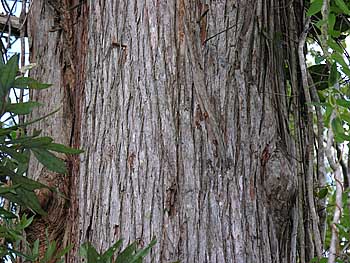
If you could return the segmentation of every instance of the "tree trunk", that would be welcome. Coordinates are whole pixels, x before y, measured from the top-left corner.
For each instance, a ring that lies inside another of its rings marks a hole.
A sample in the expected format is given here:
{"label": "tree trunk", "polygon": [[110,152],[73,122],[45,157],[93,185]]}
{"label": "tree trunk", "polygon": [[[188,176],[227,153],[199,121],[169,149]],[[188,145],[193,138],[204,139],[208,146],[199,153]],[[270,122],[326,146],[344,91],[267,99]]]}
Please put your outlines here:
{"label": "tree trunk", "polygon": [[[89,240],[99,249],[104,250],[119,238],[146,244],[155,236],[158,241],[147,260],[154,262],[284,262],[306,262],[316,255],[312,225],[305,181],[307,167],[300,162],[306,154],[302,146],[313,144],[303,129],[308,125],[305,117],[297,56],[298,37],[303,30],[303,1],[246,0],[242,1],[204,1],[197,0],[141,1],[112,0],[90,1],[67,0],[55,1],[33,0],[30,16],[31,58],[39,66],[32,73],[35,77],[54,84],[51,90],[32,93],[33,98],[44,102],[45,106],[33,115],[61,107],[60,111],[38,125],[59,142],[84,149],[84,153],[77,157],[65,157],[70,171],[63,182],[69,199],[69,209],[60,215],[65,223],[60,236],[66,243],[74,243],[76,248],[67,258],[67,262],[79,262],[76,249],[83,242]],[[43,170],[33,161],[29,173],[39,178]]]}

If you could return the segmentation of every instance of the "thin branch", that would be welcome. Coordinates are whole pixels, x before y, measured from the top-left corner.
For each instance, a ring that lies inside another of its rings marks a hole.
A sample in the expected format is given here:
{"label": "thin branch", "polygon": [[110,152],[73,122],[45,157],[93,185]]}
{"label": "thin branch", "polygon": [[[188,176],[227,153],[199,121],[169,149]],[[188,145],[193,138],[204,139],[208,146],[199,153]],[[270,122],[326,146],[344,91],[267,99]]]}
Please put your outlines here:
{"label": "thin branch", "polygon": [[342,159],[343,154],[342,150],[340,148],[339,144],[334,145],[336,146],[337,158],[342,170],[344,182],[344,187],[345,189],[348,188],[349,184],[347,176],[348,170],[347,172],[347,167],[346,162],[345,164],[343,157]]}
{"label": "thin branch", "polygon": [[6,0],[1,0],[2,5],[4,10],[5,10],[5,11],[7,14],[10,10],[9,6]]}
{"label": "thin branch", "polygon": [[204,44],[210,40],[218,36],[219,35],[228,31],[237,25],[235,24],[219,32],[208,38],[204,40],[203,44]]}
{"label": "thin branch", "polygon": [[[20,65],[22,69],[25,65],[25,27],[24,29],[21,25],[20,34],[21,53],[21,56]],[[20,17],[20,22],[23,26],[26,20],[26,1],[23,1],[22,4],[21,12]],[[22,88],[20,91],[19,100],[20,102],[24,102],[24,91]],[[24,115],[20,115],[19,118],[19,122],[20,124],[24,123]]]}
{"label": "thin branch", "polygon": [[10,12],[9,11],[8,15],[5,15],[6,19],[4,24],[3,27],[0,37],[0,39],[2,38],[4,33],[7,28],[9,32],[10,31],[12,26],[9,22],[11,22],[11,18],[15,16],[12,15],[12,13],[16,5],[18,0],[15,0],[15,1],[12,6]]}
{"label": "thin branch", "polygon": [[11,31],[11,35],[18,37],[20,36],[20,32],[21,24],[18,17],[12,15],[10,16],[2,14],[0,14],[0,27],[3,28],[4,31]]}

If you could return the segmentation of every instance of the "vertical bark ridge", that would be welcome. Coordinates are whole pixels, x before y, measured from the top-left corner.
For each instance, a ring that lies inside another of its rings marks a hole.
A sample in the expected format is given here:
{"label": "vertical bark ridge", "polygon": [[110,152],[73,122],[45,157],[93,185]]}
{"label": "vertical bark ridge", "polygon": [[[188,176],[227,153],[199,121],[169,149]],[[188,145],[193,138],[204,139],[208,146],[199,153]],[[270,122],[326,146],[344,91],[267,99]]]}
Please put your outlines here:
{"label": "vertical bark ridge", "polygon": [[[84,98],[83,93],[85,74],[85,61],[87,42],[86,36],[87,6],[77,1],[66,0],[53,3],[49,1],[36,1],[32,4],[29,22],[31,30],[29,36],[31,53],[29,59],[39,65],[30,73],[41,81],[51,83],[55,86],[47,91],[31,92],[31,99],[43,102],[43,107],[33,112],[33,116],[41,116],[56,109],[61,108],[54,116],[32,126],[31,129],[43,129],[43,134],[52,136],[58,142],[76,148],[80,148],[80,111],[81,100]],[[74,233],[77,232],[77,222],[69,219],[78,217],[76,194],[76,180],[79,175],[79,156],[61,156],[68,164],[68,174],[63,176],[50,172],[42,168],[38,162],[32,160],[28,173],[33,177],[51,186],[55,187],[69,198],[69,202],[64,198],[52,195],[51,205],[46,208],[49,212],[48,216],[37,220],[31,225],[28,235],[38,232],[44,233],[47,226],[50,240],[57,240],[59,248],[63,248],[69,244],[77,244]],[[45,250],[46,236],[43,234],[39,239]],[[73,249],[72,254],[76,254],[77,249]],[[41,221],[45,223],[40,225]]]}

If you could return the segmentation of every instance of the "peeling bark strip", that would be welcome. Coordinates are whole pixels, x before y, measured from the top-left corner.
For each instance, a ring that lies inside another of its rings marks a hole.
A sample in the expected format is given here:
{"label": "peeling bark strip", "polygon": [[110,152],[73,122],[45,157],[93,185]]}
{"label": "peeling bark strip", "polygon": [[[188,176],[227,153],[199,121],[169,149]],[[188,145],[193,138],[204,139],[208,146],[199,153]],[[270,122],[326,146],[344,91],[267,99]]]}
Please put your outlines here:
{"label": "peeling bark strip", "polygon": [[[30,73],[42,81],[51,83],[55,86],[47,91],[31,93],[33,100],[43,101],[44,106],[37,112],[33,112],[34,116],[41,116],[43,112],[49,112],[60,107],[63,109],[52,118],[31,128],[42,129],[49,135],[54,137],[56,141],[80,149],[81,109],[81,105],[84,98],[85,73],[87,46],[87,32],[88,8],[84,1],[74,0],[65,0],[63,1],[34,1],[30,10],[29,26],[30,30],[29,34],[31,55],[30,62],[36,62],[39,66]],[[37,220],[27,235],[36,237],[35,232],[40,231],[44,234],[40,237],[40,243],[45,244],[45,228],[49,221],[49,232],[51,240],[56,239],[61,249],[69,244],[78,244],[77,233],[77,221],[72,219],[78,217],[77,182],[79,175],[79,156],[61,156],[67,161],[68,169],[68,174],[62,177],[47,171],[48,176],[44,179],[45,183],[56,186],[55,182],[58,177],[65,186],[63,193],[68,197],[69,202],[63,201],[64,213],[59,212],[62,206],[48,208],[50,212],[48,217]],[[29,172],[33,177],[43,180],[40,165],[33,161]],[[77,251],[75,247],[71,253],[75,256]],[[41,223],[46,221],[46,225]],[[54,217],[55,221],[50,218]]]}
{"label": "peeling bark strip", "polygon": [[[310,140],[301,128],[309,125],[299,112],[304,94],[300,87],[297,53],[303,10],[296,2],[267,0],[227,1],[173,0],[165,1],[89,0],[79,5],[78,1],[61,1],[63,8],[47,9],[43,1],[34,1],[31,19],[32,56],[41,67],[33,74],[61,88],[35,94],[35,98],[45,97],[47,107],[59,102],[64,105],[61,114],[43,124],[58,141],[85,149],[79,159],[70,159],[70,222],[66,225],[67,240],[80,243],[90,240],[102,251],[122,236],[126,241],[137,240],[145,244],[155,235],[159,241],[147,261],[168,262],[179,260],[183,262],[295,262],[298,254],[303,263],[314,257],[314,241],[310,231],[308,204],[303,202],[308,193],[304,185],[307,166],[294,161],[302,159],[304,142]],[[285,63],[290,65],[288,78],[296,101],[292,101],[286,96]],[[296,131],[294,141],[287,126],[290,114],[294,116]],[[71,253],[66,262],[79,262],[78,258]],[[38,164],[32,164],[31,171],[38,171]],[[289,102],[292,112],[287,111]]]}

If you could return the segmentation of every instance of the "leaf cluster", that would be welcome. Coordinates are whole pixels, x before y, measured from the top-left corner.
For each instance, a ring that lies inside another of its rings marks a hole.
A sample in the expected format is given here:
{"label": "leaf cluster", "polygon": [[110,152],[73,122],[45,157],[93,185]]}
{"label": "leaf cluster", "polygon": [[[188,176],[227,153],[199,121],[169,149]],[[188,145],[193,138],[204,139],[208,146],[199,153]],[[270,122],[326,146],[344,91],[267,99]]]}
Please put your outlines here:
{"label": "leaf cluster", "polygon": [[[312,104],[317,107],[321,107],[323,116],[323,125],[326,131],[318,131],[324,133],[330,129],[333,131],[334,137],[333,148],[338,148],[337,162],[341,163],[345,155],[340,149],[339,145],[349,147],[350,135],[350,57],[345,48],[346,44],[345,39],[350,35],[350,2],[342,0],[331,0],[328,17],[324,19],[321,14],[321,10],[324,0],[311,0],[307,14],[311,17],[312,25],[312,29],[310,32],[310,38],[313,39],[312,45],[318,45],[324,52],[314,52],[315,64],[309,67],[308,71],[318,92],[320,102],[313,102]],[[332,228],[336,227],[338,232],[338,238],[337,251],[340,251],[335,261],[341,263],[350,262],[350,257],[349,250],[350,244],[349,235],[350,229],[349,198],[349,189],[344,188],[342,194],[343,198],[342,203],[342,207],[338,207],[336,200],[336,194],[335,187],[330,184],[314,192],[318,199],[322,199],[326,198],[327,204],[327,223],[326,236],[324,244],[325,253],[325,257],[312,259],[311,262],[328,262],[328,258],[332,235]],[[341,209],[341,215],[338,223],[334,227],[333,216],[336,209]],[[322,25],[327,25],[328,32],[322,32]],[[349,182],[343,185],[349,188]],[[343,179],[347,179],[346,171]]]}
{"label": "leaf cluster", "polygon": [[142,249],[137,249],[137,241],[134,242],[118,253],[115,258],[115,253],[121,249],[122,241],[123,240],[119,240],[102,254],[99,254],[93,246],[88,242],[84,243],[80,248],[80,255],[85,259],[87,263],[141,263],[143,258],[148,254],[150,250],[156,243],[156,239],[154,237],[149,245]]}
{"label": "leaf cluster", "polygon": [[[30,155],[34,155],[36,159],[51,171],[59,173],[67,173],[64,161],[55,156],[53,152],[57,152],[69,154],[77,154],[82,152],[81,150],[73,149],[60,144],[54,143],[52,137],[40,136],[41,131],[35,131],[30,135],[26,134],[26,129],[29,125],[46,117],[53,113],[38,119],[24,123],[16,124],[16,118],[20,115],[25,115],[30,114],[35,107],[40,107],[40,103],[32,101],[11,103],[10,94],[10,89],[43,89],[48,88],[52,85],[41,83],[31,78],[19,76],[18,54],[10,58],[6,64],[0,64],[0,180],[0,196],[3,203],[9,204],[0,206],[0,257],[4,262],[7,258],[14,260],[16,255],[32,261],[38,260],[39,252],[38,250],[39,246],[38,239],[33,245],[33,247],[26,243],[24,236],[24,230],[34,221],[34,216],[28,218],[25,214],[20,217],[15,213],[19,208],[31,210],[34,214],[38,214],[43,216],[47,213],[41,207],[38,199],[35,193],[35,189],[45,188],[46,186],[38,182],[31,179],[26,176]],[[47,250],[44,258],[39,262],[47,262],[47,259],[52,257],[54,252],[56,253],[56,242],[50,242],[47,246]],[[21,252],[13,249],[22,241],[28,249],[29,253],[26,255]]]}

